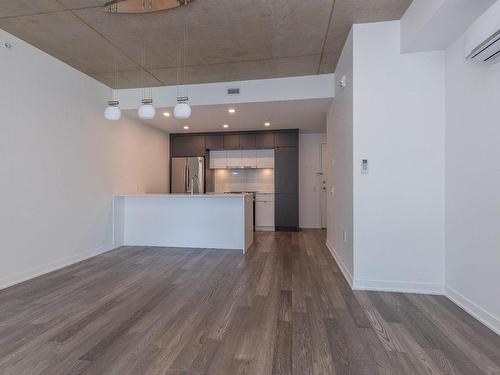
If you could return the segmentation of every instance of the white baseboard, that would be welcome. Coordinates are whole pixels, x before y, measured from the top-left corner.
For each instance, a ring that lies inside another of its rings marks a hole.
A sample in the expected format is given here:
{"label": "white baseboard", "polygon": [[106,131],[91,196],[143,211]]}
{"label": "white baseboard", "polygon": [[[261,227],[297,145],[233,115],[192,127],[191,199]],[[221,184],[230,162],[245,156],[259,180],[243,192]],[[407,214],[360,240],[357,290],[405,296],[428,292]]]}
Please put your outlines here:
{"label": "white baseboard", "polygon": [[273,232],[275,231],[275,227],[273,226],[256,226],[255,229],[255,231],[262,231],[269,232]]}
{"label": "white baseboard", "polygon": [[461,308],[466,312],[475,318],[493,331],[498,335],[500,335],[500,319],[498,318],[470,300],[454,289],[448,286],[446,288],[446,295],[450,300]]}
{"label": "white baseboard", "polygon": [[334,248],[327,241],[326,245],[352,289],[357,290],[392,292],[439,295],[445,296],[470,315],[482,323],[498,335],[500,335],[500,319],[473,302],[451,287],[436,283],[407,282],[380,280],[354,279],[343,261]]}
{"label": "white baseboard", "polygon": [[59,269],[100,254],[115,248],[112,244],[107,244],[96,249],[73,256],[37,267],[31,269],[6,278],[0,279],[0,290],[36,277]]}
{"label": "white baseboard", "polygon": [[343,260],[336,251],[334,247],[330,245],[328,241],[326,241],[326,246],[329,250],[339,267],[346,280],[351,288],[352,290],[353,286],[353,277],[351,273],[349,271]]}
{"label": "white baseboard", "polygon": [[396,281],[378,280],[355,279],[353,288],[354,290],[377,291],[393,292],[422,294],[443,295],[444,293],[444,289],[443,285],[435,283],[407,282]]}

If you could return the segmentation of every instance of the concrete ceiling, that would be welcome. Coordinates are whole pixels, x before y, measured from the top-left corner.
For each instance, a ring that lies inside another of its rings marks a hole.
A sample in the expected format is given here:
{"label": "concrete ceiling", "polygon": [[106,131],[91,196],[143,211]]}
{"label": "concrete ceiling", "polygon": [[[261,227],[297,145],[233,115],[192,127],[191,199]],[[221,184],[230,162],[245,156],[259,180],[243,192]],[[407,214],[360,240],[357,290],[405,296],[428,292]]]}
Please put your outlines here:
{"label": "concrete ceiling", "polygon": [[[122,88],[169,85],[179,83],[201,83],[256,79],[329,73],[334,71],[343,45],[352,24],[400,19],[412,0],[196,0],[187,7],[162,12],[132,15],[126,14],[109,14],[101,10],[105,0],[0,0],[0,27],[111,87]],[[182,52],[184,24],[187,30],[185,56]],[[178,66],[185,66],[181,75]]]}
{"label": "concrete ceiling", "polygon": [[[310,99],[308,100],[300,100],[269,102],[214,105],[192,106],[192,116],[187,120],[178,120],[173,117],[173,108],[157,108],[157,114],[153,120],[141,120],[141,121],[170,133],[176,133],[253,130],[298,128],[303,133],[326,133],[326,114],[332,102],[332,99]],[[126,116],[138,119],[136,109],[122,111]],[[171,117],[164,117],[163,112],[169,112]],[[263,125],[268,121],[272,124],[269,128]],[[231,108],[236,110],[234,114],[227,112]],[[183,129],[183,125],[189,125],[189,130]],[[230,126],[227,128],[223,128],[224,123]]]}

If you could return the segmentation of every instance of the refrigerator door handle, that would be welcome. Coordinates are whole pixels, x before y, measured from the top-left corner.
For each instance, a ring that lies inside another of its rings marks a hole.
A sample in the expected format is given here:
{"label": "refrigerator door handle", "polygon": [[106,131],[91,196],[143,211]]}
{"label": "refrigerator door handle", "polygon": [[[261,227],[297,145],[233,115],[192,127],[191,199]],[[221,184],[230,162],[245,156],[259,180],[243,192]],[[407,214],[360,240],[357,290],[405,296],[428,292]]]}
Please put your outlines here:
{"label": "refrigerator door handle", "polygon": [[189,193],[191,190],[192,181],[191,180],[191,170],[189,162],[187,162],[187,191],[185,192]]}

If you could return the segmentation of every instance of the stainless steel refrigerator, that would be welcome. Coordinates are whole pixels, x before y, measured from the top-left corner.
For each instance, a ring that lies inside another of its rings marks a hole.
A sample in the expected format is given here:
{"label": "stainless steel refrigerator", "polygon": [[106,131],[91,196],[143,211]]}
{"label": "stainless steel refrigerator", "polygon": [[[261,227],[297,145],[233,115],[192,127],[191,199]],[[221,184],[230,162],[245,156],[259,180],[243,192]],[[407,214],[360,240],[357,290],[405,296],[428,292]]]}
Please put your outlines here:
{"label": "stainless steel refrigerator", "polygon": [[171,193],[177,193],[196,194],[205,193],[204,183],[205,163],[205,157],[176,157],[172,158],[171,171]]}

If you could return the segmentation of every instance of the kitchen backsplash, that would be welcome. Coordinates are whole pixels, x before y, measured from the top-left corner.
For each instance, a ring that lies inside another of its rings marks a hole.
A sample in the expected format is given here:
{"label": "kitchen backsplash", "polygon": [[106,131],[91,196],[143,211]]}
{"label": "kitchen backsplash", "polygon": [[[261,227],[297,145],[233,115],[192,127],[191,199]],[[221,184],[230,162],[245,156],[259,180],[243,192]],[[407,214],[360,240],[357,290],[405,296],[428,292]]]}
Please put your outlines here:
{"label": "kitchen backsplash", "polygon": [[268,193],[274,193],[274,169],[217,169],[215,172],[215,193],[250,191]]}

